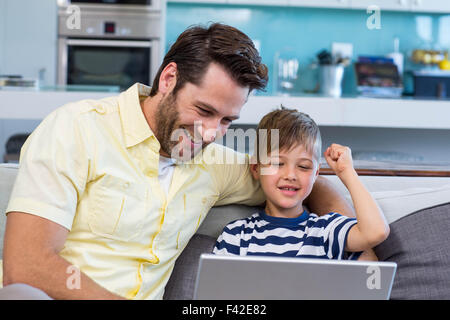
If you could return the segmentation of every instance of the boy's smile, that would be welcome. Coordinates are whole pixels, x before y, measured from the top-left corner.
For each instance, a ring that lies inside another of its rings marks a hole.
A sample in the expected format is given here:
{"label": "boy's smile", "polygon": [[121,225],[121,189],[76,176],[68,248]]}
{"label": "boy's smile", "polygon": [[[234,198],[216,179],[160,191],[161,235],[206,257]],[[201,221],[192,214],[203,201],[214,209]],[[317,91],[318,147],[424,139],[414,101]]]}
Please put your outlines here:
{"label": "boy's smile", "polygon": [[251,167],[254,178],[259,180],[262,188],[266,196],[266,213],[273,216],[290,218],[294,218],[300,215],[303,211],[302,202],[310,193],[319,171],[318,161],[313,156],[311,151],[307,151],[303,145],[299,145],[289,150],[282,150],[277,154],[274,153],[269,155],[269,164],[256,164]]}

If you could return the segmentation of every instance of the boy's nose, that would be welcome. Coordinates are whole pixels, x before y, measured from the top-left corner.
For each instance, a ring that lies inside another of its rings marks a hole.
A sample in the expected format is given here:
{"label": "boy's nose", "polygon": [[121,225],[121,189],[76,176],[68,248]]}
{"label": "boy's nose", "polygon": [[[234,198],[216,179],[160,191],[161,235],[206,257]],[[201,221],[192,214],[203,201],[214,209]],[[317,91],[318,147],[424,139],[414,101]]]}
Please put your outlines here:
{"label": "boy's nose", "polygon": [[296,180],[295,169],[288,166],[286,166],[284,171],[283,172],[283,178],[287,180]]}

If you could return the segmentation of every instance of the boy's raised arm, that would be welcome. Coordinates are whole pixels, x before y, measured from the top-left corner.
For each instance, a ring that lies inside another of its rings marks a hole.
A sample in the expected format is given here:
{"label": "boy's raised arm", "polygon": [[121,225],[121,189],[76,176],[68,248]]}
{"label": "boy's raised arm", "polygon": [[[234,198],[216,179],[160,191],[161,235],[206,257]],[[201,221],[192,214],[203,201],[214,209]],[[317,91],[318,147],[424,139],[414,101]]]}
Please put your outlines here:
{"label": "boy's raised arm", "polygon": [[353,166],[350,148],[336,144],[332,144],[324,153],[326,161],[347,188],[352,198],[358,223],[350,229],[347,239],[346,250],[352,252],[362,251],[374,247],[386,239],[389,234],[389,226],[383,214],[374,200],[359,178]]}
{"label": "boy's raised arm", "polygon": [[305,203],[311,211],[319,215],[324,215],[333,212],[337,212],[343,215],[353,218],[355,217],[355,212],[353,208],[344,196],[333,183],[326,178],[321,176],[318,176],[311,192],[307,199],[305,199]]}

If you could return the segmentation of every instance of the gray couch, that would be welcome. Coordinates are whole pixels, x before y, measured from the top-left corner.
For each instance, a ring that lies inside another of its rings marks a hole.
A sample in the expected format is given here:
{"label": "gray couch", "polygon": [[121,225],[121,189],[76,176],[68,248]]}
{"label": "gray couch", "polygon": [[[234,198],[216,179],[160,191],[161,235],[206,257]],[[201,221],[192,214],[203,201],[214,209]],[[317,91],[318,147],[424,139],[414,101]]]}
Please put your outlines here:
{"label": "gray couch", "polygon": [[[391,231],[389,238],[374,249],[380,260],[397,262],[398,267],[391,294],[391,299],[450,299],[450,178],[398,177],[363,176],[363,181],[382,209],[390,225]],[[214,207],[177,261],[164,295],[164,299],[192,299],[199,255],[204,252],[210,252],[214,246],[215,240],[225,225],[232,220],[248,216],[254,212],[255,208],[237,205]],[[17,166],[0,164],[0,260],[2,255],[5,214],[4,214],[17,171]],[[345,196],[350,197],[345,188],[335,176],[327,177],[335,182]]]}

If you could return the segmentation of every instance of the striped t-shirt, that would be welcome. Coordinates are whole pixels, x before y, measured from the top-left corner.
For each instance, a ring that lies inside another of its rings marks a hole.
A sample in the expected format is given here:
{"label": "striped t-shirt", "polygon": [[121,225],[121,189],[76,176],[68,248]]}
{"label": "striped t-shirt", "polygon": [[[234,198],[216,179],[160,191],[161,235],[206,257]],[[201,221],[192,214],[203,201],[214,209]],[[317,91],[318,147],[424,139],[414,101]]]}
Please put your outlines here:
{"label": "striped t-shirt", "polygon": [[353,253],[349,255],[344,251],[348,233],[351,227],[357,223],[356,219],[347,217],[336,213],[331,213],[321,216],[304,211],[298,218],[284,218],[269,216],[263,210],[245,219],[236,220],[227,225],[217,240],[213,253],[223,255],[259,255],[331,259],[347,259],[356,260],[362,253]]}

